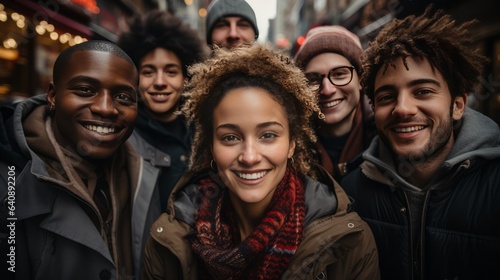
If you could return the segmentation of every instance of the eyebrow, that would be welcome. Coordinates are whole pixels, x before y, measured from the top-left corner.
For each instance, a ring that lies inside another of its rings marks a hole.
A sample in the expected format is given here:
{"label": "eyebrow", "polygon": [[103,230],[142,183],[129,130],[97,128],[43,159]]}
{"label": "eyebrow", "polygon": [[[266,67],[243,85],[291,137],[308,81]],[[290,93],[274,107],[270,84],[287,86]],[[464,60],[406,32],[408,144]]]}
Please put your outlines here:
{"label": "eyebrow", "polygon": [[[169,63],[171,64],[167,64],[163,67],[170,68],[172,68],[173,67],[181,69],[181,66],[177,64],[173,63]],[[154,68],[156,69],[157,67],[155,65],[151,64],[145,64],[140,67],[140,69],[147,68]]]}
{"label": "eyebrow", "polygon": [[[100,80],[92,77],[79,75],[74,77],[68,81],[66,85],[70,85],[74,83],[85,82],[90,84],[97,85],[101,86],[102,84]],[[120,84],[112,87],[115,90],[136,92],[136,87],[132,86]]]}
{"label": "eyebrow", "polygon": [[91,84],[101,84],[101,81],[95,78],[90,77],[88,76],[78,75],[69,80],[66,84],[66,85],[70,85],[74,83],[81,82],[85,82]]}
{"label": "eyebrow", "polygon": [[[406,84],[407,87],[412,87],[421,84],[426,84],[428,83],[436,85],[440,87],[441,87],[441,84],[437,81],[433,79],[417,79],[411,81]],[[382,91],[391,90],[395,89],[396,88],[392,85],[385,85],[378,88],[374,91],[374,95],[375,95]]]}
{"label": "eyebrow", "polygon": [[[259,123],[256,127],[260,129],[275,125],[285,128],[284,127],[281,123],[275,121],[271,121],[269,122]],[[223,124],[217,127],[216,130],[220,129],[221,128],[226,128],[235,130],[239,130],[240,128],[240,126],[235,124],[227,123],[228,124]]]}
{"label": "eyebrow", "polygon": [[[327,73],[332,70],[335,69],[343,67],[354,67],[351,65],[336,65],[338,66],[334,66],[330,68],[327,72]],[[316,71],[308,71],[304,73],[307,74],[322,74]]]}

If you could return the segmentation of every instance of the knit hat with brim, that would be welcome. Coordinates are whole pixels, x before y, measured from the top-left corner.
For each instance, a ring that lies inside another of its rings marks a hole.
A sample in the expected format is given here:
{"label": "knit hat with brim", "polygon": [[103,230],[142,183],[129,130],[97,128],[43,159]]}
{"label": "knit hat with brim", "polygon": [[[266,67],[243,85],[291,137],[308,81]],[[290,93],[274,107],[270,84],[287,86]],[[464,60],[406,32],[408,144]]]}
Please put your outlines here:
{"label": "knit hat with brim", "polygon": [[208,6],[207,10],[208,10],[206,18],[206,40],[208,45],[212,44],[211,39],[211,34],[213,29],[216,22],[223,18],[231,16],[238,16],[244,18],[249,21],[253,28],[255,33],[256,38],[258,38],[259,32],[257,25],[256,17],[254,12],[252,8],[246,1],[242,0],[215,0]]}
{"label": "knit hat with brim", "polygon": [[321,26],[313,28],[306,34],[306,37],[304,42],[297,52],[294,58],[297,65],[301,68],[305,68],[311,59],[320,54],[325,53],[336,53],[341,55],[348,59],[350,63],[354,66],[359,73],[361,70],[361,58],[363,51],[359,38],[354,34],[341,26],[336,25],[334,26]]}

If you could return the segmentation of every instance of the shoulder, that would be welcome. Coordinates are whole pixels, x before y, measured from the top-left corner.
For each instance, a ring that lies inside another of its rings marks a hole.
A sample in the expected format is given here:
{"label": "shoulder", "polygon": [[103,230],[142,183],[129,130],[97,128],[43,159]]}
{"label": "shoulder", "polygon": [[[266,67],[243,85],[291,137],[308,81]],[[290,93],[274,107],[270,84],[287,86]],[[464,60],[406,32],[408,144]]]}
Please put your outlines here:
{"label": "shoulder", "polygon": [[23,155],[15,138],[16,131],[23,128],[15,128],[14,118],[15,104],[11,104],[9,105],[4,105],[0,106],[0,159],[5,162],[9,164],[15,165],[18,167],[22,166],[26,163],[27,159]]}
{"label": "shoulder", "polygon": [[361,167],[359,165],[358,167],[348,174],[343,178],[342,179],[340,183],[342,187],[345,191],[349,193],[351,191],[352,191],[358,187],[364,179],[361,171]]}
{"label": "shoulder", "polygon": [[148,279],[182,279],[183,275],[196,270],[192,267],[196,264],[187,236],[191,227],[170,217],[164,212],[153,224],[150,231],[150,237],[147,241],[144,249],[143,278]]}
{"label": "shoulder", "polygon": [[199,191],[201,180],[209,178],[212,178],[219,187],[223,188],[222,183],[218,182],[217,178],[213,172],[209,170],[207,170],[194,174],[187,173],[182,176],[174,187],[174,188],[169,198],[167,208],[167,214],[173,218],[177,219],[189,225],[193,225],[196,211],[198,208],[202,194]]}
{"label": "shoulder", "polygon": [[333,187],[320,182],[309,177],[304,177],[304,188],[305,196],[306,214],[304,224],[308,225],[307,224],[314,220],[322,217],[328,215],[333,215],[336,211],[338,203]]}
{"label": "shoulder", "polygon": [[364,274],[366,278],[363,277],[359,279],[378,279],[370,275],[378,276],[378,255],[374,239],[371,231],[369,227],[354,211],[343,215],[327,216],[315,221],[304,229],[304,237],[295,255],[289,268],[286,273],[292,279],[312,279],[322,273],[326,273],[328,279],[353,279],[353,275],[360,275]]}

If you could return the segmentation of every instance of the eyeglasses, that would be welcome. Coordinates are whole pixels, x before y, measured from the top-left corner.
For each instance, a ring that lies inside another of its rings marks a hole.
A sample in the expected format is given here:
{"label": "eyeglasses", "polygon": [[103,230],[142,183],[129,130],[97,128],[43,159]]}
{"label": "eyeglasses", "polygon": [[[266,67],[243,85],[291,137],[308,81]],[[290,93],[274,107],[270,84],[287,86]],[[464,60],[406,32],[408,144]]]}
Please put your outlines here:
{"label": "eyeglasses", "polygon": [[322,89],[321,88],[322,82],[326,75],[332,85],[339,86],[344,86],[348,84],[352,81],[353,75],[353,70],[356,68],[352,66],[340,66],[330,70],[327,75],[313,72],[307,73],[305,75],[310,85],[315,86],[319,86],[318,90]]}

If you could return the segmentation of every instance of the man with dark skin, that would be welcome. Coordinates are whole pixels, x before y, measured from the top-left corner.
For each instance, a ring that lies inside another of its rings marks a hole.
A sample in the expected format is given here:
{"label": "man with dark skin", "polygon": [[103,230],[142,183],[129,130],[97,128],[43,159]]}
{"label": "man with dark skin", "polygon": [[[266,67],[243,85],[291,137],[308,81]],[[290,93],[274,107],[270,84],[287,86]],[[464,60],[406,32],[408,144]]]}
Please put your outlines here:
{"label": "man with dark skin", "polygon": [[[140,162],[135,150],[125,143],[132,132],[137,112],[137,70],[131,59],[116,45],[105,41],[90,41],[65,49],[55,62],[53,82],[49,85],[47,94],[35,96],[13,106],[1,108],[0,151],[0,169],[14,171],[8,174],[15,178],[16,256],[16,273],[9,275],[14,279],[132,279],[134,272],[132,261],[131,215],[133,194],[137,186],[140,169]],[[0,180],[0,197],[4,200],[9,194],[4,182]],[[0,210],[4,216],[8,210],[3,206]]]}

